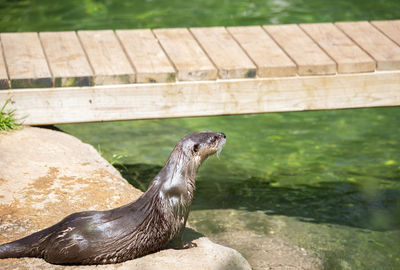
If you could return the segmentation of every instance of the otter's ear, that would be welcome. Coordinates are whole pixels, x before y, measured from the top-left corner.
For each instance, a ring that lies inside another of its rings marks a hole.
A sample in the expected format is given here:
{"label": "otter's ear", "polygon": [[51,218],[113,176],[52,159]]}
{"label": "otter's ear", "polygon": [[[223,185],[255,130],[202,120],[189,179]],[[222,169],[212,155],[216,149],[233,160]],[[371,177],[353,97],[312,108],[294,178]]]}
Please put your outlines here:
{"label": "otter's ear", "polygon": [[194,152],[198,152],[199,148],[199,144],[194,144],[193,149]]}

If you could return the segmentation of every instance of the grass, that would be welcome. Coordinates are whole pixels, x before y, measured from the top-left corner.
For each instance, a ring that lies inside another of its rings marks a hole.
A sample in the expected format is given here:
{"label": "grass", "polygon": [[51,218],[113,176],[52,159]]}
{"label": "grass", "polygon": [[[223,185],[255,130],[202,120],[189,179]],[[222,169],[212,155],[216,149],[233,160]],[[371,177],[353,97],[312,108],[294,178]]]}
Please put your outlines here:
{"label": "grass", "polygon": [[102,150],[100,145],[98,145],[97,150],[101,156],[105,159],[113,166],[119,170],[122,169],[126,169],[123,162],[122,163],[122,159],[126,158],[126,155],[118,154],[113,154],[111,158],[106,157],[106,156]]}
{"label": "grass", "polygon": [[0,131],[8,131],[18,129],[22,126],[21,125],[18,118],[17,118],[15,114],[15,110],[11,109],[6,109],[6,106],[9,104],[10,100],[7,100],[0,110]]}

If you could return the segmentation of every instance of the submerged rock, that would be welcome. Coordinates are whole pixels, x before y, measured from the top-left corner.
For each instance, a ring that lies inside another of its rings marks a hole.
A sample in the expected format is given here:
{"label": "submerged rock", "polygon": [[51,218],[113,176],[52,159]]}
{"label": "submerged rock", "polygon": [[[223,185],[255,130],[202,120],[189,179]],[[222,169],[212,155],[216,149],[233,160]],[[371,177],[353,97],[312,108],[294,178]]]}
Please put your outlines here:
{"label": "submerged rock", "polygon": [[269,269],[277,270],[296,269],[319,270],[323,269],[323,261],[314,254],[310,253],[304,249],[277,237],[267,237],[266,235],[258,234],[252,231],[240,231],[238,232],[232,232],[222,233],[212,238],[215,242],[222,242],[231,247],[240,251],[252,266],[252,270],[264,270]]}
{"label": "submerged rock", "polygon": [[[209,209],[203,210],[192,211],[192,225],[200,231],[204,232],[213,241],[227,246],[239,251],[248,261],[251,265],[253,270],[262,270],[271,269],[275,270],[292,269],[296,269],[319,270],[324,269],[324,261],[311,251],[298,246],[295,244],[284,239],[277,233],[288,225],[279,218],[268,216],[262,211],[249,211],[233,209]],[[212,219],[212,223],[208,222]]]}
{"label": "submerged rock", "polygon": [[[20,130],[0,134],[0,243],[12,241],[52,225],[73,212],[89,210],[104,210],[114,208],[130,202],[139,197],[143,193],[132,187],[108,162],[103,159],[93,147],[65,133],[46,129],[27,127]],[[206,238],[197,236],[196,242],[198,247],[185,250],[165,250],[119,264],[92,266],[62,266],[49,264],[42,259],[30,258],[0,260],[0,269],[97,269],[227,269],[250,269],[248,262],[235,250],[215,244]]]}

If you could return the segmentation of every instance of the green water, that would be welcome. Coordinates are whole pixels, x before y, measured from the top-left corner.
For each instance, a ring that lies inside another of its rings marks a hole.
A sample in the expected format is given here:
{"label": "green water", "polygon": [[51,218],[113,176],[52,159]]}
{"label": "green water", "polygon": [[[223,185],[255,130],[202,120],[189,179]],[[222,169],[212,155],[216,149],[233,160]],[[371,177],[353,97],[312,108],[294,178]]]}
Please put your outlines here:
{"label": "green water", "polygon": [[[61,129],[99,148],[107,159],[116,161],[116,165],[132,184],[143,189],[162,166],[176,142],[187,133],[202,130],[224,131],[227,135],[227,143],[219,159],[213,156],[200,169],[195,197],[189,221],[201,233],[222,244],[231,245],[230,240],[221,236],[225,233],[253,232],[266,237],[278,237],[314,253],[323,260],[325,269],[400,269],[400,107],[386,108],[266,114],[251,115],[134,121],[67,125],[59,125]],[[298,0],[244,1],[212,0],[190,1],[177,0],[117,1],[74,0],[70,1],[39,0],[35,1],[0,1],[0,32],[93,29],[107,29],[228,25],[243,25],[358,20],[400,19],[400,1],[348,1]],[[244,255],[249,246],[238,246]]]}
{"label": "green water", "polygon": [[0,32],[23,31],[53,31],[87,29],[105,29],[179,27],[207,26],[220,25],[242,25],[265,24],[318,22],[360,20],[399,19],[400,1],[396,0],[338,0],[334,1],[314,0],[253,0],[249,1],[243,0],[198,0],[194,1],[182,0],[128,0],[124,1],[108,0],[70,0],[66,1],[54,0],[0,0]]}

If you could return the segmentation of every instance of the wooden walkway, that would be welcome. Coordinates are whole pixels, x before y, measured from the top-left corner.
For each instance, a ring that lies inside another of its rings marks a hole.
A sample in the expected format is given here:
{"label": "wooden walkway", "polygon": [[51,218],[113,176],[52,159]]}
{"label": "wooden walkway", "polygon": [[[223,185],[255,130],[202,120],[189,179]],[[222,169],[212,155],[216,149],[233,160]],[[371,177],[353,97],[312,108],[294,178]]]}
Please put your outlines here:
{"label": "wooden walkway", "polygon": [[10,108],[15,108],[18,114],[25,117],[25,124],[45,124],[172,117],[270,112],[400,105],[400,20],[390,21],[356,22],[238,27],[220,27],[141,30],[117,30],[26,33],[0,33],[0,105],[11,98]]}

